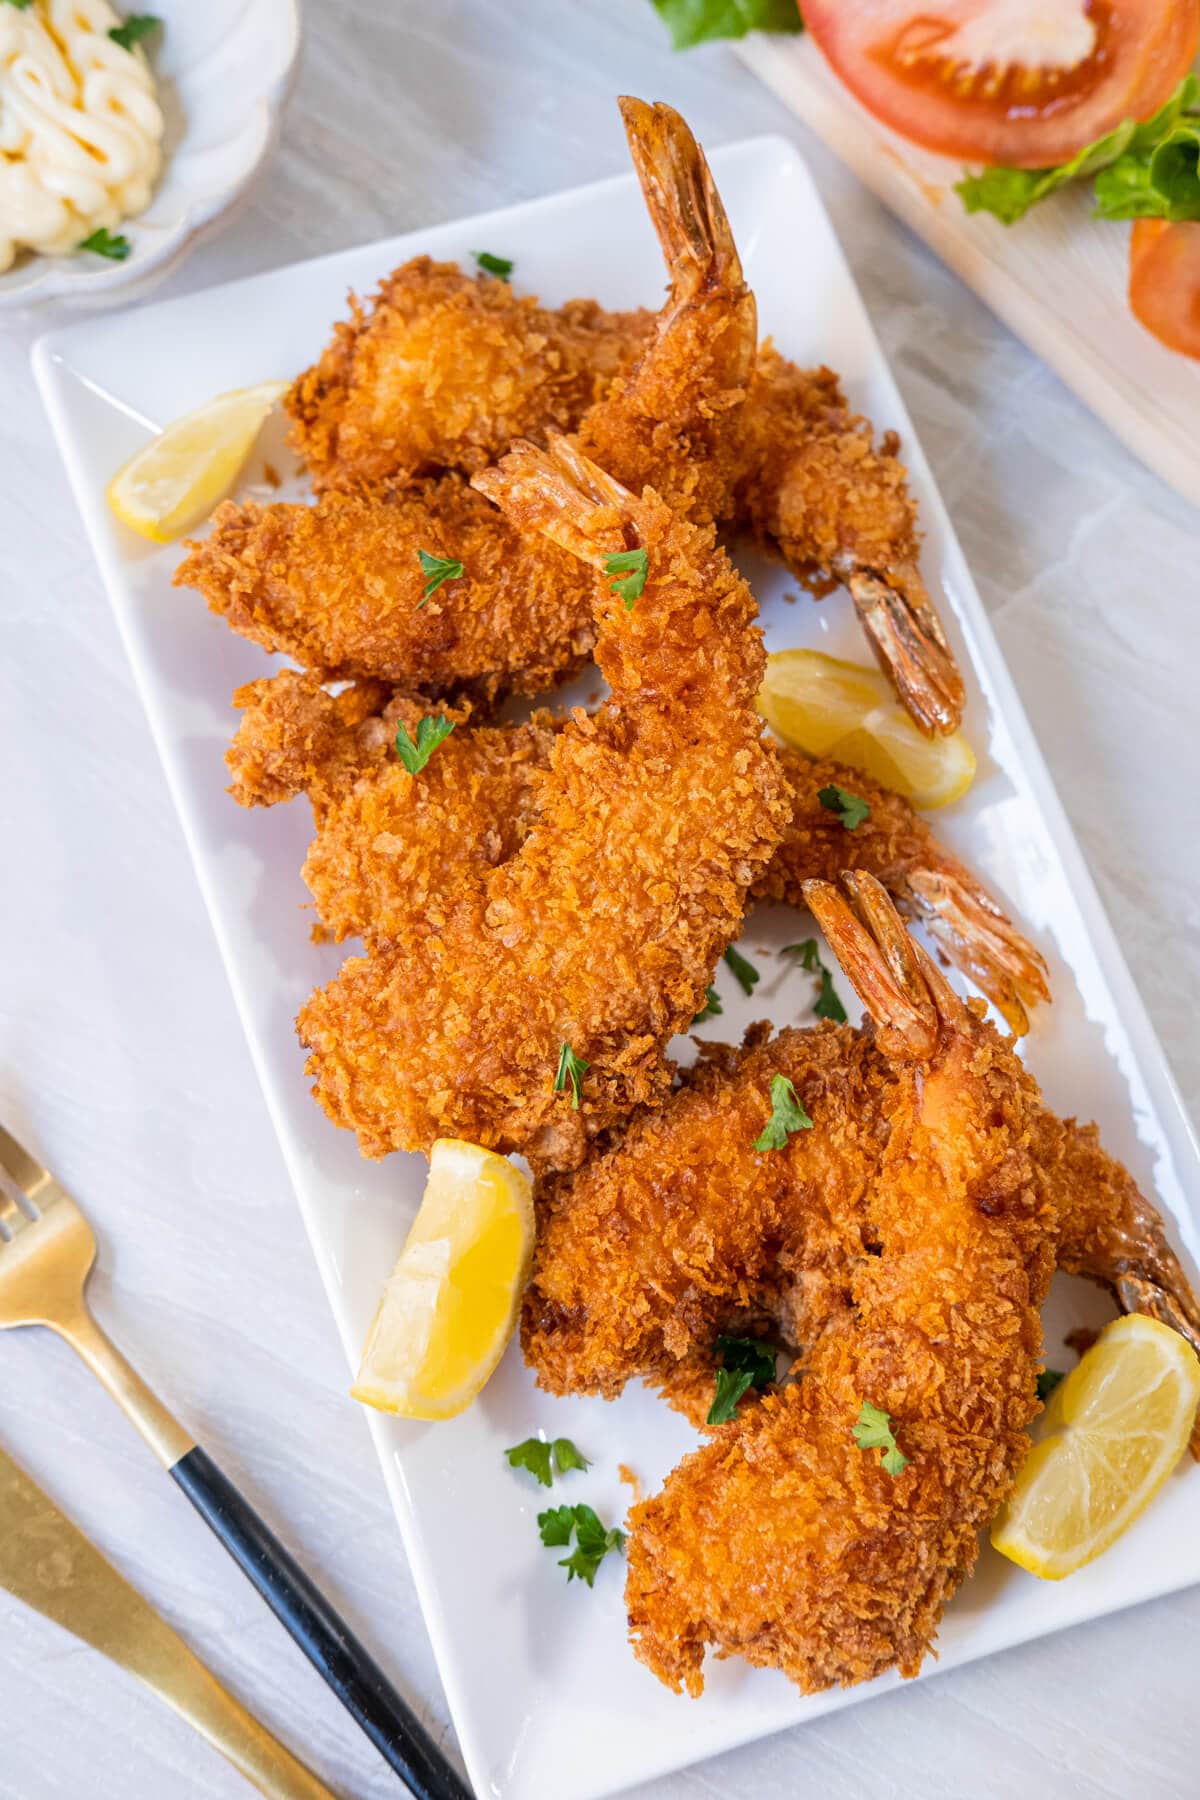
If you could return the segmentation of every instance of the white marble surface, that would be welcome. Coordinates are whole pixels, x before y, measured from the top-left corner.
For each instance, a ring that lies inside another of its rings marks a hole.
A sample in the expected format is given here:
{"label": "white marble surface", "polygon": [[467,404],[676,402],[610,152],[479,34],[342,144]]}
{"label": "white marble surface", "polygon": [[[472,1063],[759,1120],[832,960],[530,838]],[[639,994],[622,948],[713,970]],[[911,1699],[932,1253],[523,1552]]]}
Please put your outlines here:
{"label": "white marble surface", "polygon": [[[439,4],[333,0],[308,10],[306,50],[279,157],[242,218],[194,254],[166,291],[177,291],[607,174],[626,166],[612,96],[625,89],[674,101],[710,145],[769,129],[791,134],[809,157],[896,371],[1051,768],[1189,1105],[1200,1099],[1200,812],[1194,800],[1200,655],[1196,513],[1147,473],[720,48],[673,57],[645,0],[439,0]],[[27,368],[33,326],[0,331],[0,845],[0,1114],[46,1156],[91,1211],[104,1245],[93,1296],[104,1321],[298,1552],[436,1730],[449,1736],[443,1699],[368,1436],[346,1392],[345,1368],[242,1041],[175,818]],[[817,1722],[642,1790],[645,1800],[938,1797],[1191,1795],[1196,1793],[1194,1675],[1200,1594],[1193,1590]],[[0,1341],[0,1437],[256,1710],[349,1798],[400,1790],[100,1392],[57,1342],[30,1332]],[[0,1793],[4,1800],[215,1800],[249,1791],[185,1727],[96,1656],[0,1596]]]}

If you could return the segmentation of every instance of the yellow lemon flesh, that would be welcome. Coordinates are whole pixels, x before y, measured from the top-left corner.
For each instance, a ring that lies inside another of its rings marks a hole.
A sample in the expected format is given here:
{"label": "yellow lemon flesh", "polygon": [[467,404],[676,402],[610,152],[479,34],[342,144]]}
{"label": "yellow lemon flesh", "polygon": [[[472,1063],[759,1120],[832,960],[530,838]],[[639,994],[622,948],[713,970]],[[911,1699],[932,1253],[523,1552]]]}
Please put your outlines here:
{"label": "yellow lemon flesh", "polygon": [[1054,1390],[1047,1405],[1043,1436],[1029,1455],[1010,1500],[992,1527],[991,1542],[1001,1553],[1042,1579],[1059,1579],[1074,1572],[1109,1547],[1150,1502],[1185,1451],[1200,1402],[1200,1362],[1186,1341],[1163,1323],[1135,1313],[1110,1323],[1073,1371]]}
{"label": "yellow lemon flesh", "polygon": [[220,395],[195,411],[173,422],[141,449],[115,475],[106,492],[111,509],[126,526],[153,541],[165,544],[203,520],[231,489],[267,417],[290,384],[272,380]]}
{"label": "yellow lemon flesh", "polygon": [[498,1363],[512,1333],[531,1264],[535,1229],[530,1180],[505,1158],[464,1140],[440,1139],[433,1146],[424,1197],[368,1335],[352,1397],[378,1409],[413,1418],[445,1420],[463,1411],[481,1390]]}
{"label": "yellow lemon flesh", "polygon": [[975,753],[961,731],[943,738],[925,738],[896,699],[882,672],[836,659],[818,651],[799,649],[770,654],[758,703],[761,714],[785,743],[814,759],[832,759],[862,771],[919,807],[932,809],[960,798],[970,786],[976,771]]}

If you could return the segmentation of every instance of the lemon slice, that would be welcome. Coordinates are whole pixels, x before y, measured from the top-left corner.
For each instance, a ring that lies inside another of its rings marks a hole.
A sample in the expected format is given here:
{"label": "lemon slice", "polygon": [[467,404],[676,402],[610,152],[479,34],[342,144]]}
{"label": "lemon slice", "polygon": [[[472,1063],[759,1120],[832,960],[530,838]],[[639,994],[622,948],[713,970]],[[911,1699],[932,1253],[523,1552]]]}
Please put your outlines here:
{"label": "lemon slice", "polygon": [[114,513],[128,527],[154,542],[167,543],[205,518],[232,487],[269,413],[290,385],[286,382],[269,381],[221,395],[169,425],[122,466],[108,487],[107,498]]}
{"label": "lemon slice", "polygon": [[925,738],[896,699],[882,672],[836,659],[818,651],[799,649],[770,654],[758,702],[760,712],[785,743],[813,758],[830,758],[860,770],[921,808],[940,807],[962,796],[970,786],[977,766],[974,751],[961,731],[947,737]]}
{"label": "lemon slice", "polygon": [[527,1177],[505,1158],[462,1139],[439,1139],[433,1146],[424,1197],[370,1329],[352,1397],[379,1409],[412,1418],[445,1419],[462,1412],[478,1394],[497,1365],[513,1330],[532,1258],[535,1227],[531,1188]]}
{"label": "lemon slice", "polygon": [[1042,1437],[1031,1452],[1008,1503],[992,1527],[991,1540],[997,1551],[1046,1580],[1067,1576],[1106,1550],[1151,1501],[1186,1449],[1200,1399],[1200,1362],[1186,1341],[1166,1325],[1137,1313],[1112,1322],[1049,1399]]}

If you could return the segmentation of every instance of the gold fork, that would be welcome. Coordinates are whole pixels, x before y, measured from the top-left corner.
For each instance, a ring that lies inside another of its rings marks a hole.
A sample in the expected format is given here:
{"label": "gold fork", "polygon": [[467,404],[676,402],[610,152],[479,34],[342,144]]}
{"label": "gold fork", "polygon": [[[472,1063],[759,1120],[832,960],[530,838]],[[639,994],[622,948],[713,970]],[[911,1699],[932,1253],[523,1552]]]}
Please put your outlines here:
{"label": "gold fork", "polygon": [[6,1176],[19,1200],[0,1183],[0,1329],[40,1324],[62,1335],[105,1386],[313,1664],[418,1800],[471,1800],[470,1793],[441,1750],[362,1645],[236,1487],[170,1413],[98,1325],[86,1305],[85,1285],[96,1256],[96,1241],[85,1216],[57,1180],[0,1125],[0,1178]]}

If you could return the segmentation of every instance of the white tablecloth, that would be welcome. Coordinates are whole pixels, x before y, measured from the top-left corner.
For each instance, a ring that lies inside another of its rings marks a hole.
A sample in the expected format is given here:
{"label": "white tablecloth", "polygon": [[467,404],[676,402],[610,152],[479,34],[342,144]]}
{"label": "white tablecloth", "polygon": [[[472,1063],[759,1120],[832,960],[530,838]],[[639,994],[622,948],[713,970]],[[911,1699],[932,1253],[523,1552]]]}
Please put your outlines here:
{"label": "white tablecloth", "polygon": [[[646,0],[440,0],[434,5],[328,0],[308,8],[306,53],[277,160],[241,218],[190,258],[164,291],[177,292],[606,175],[628,166],[613,100],[623,90],[675,102],[709,146],[770,129],[789,134],[811,162],[940,483],[1022,696],[1177,1077],[1194,1109],[1200,1082],[1200,811],[1196,804],[1200,646],[1196,513],[1153,478],[720,47],[674,56]],[[42,1152],[90,1210],[103,1238],[93,1297],[103,1320],[304,1559],[436,1731],[452,1743],[438,1678],[366,1430],[346,1394],[346,1372],[138,701],[27,368],[34,328],[0,324],[0,931],[0,1115]],[[1200,1596],[1195,1590],[884,1697],[654,1785],[646,1796],[887,1800],[891,1796],[1191,1796],[1198,1792],[1195,1682]],[[45,1334],[21,1333],[0,1342],[0,1437],[244,1698],[348,1797],[383,1796],[399,1788],[72,1354]],[[0,1794],[15,1800],[233,1800],[248,1790],[186,1727],[98,1657],[0,1595]]]}

